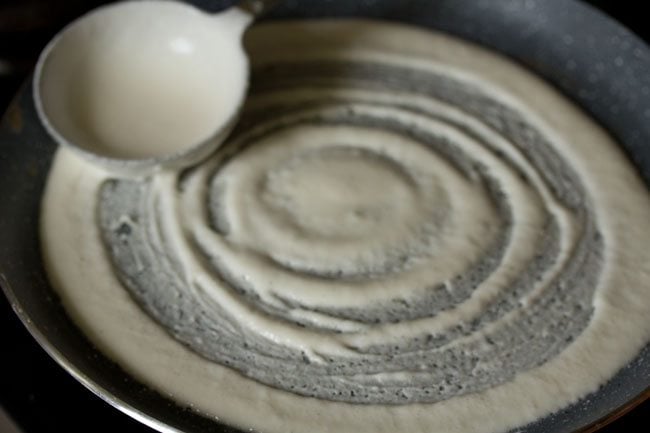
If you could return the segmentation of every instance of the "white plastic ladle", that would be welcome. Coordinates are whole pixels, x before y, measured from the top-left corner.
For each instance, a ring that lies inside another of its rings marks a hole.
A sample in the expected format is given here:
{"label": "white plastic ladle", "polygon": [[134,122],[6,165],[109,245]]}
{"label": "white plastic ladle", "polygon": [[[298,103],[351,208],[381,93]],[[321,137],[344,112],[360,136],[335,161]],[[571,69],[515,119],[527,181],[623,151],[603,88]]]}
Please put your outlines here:
{"label": "white plastic ladle", "polygon": [[111,171],[131,175],[145,175],[159,168],[188,166],[204,158],[218,147],[235,124],[247,90],[249,71],[248,60],[242,46],[243,33],[257,15],[265,11],[274,1],[263,0],[249,1],[214,15],[205,13],[190,4],[162,0],[125,1],[96,9],[67,25],[44,49],[36,66],[33,91],[36,108],[41,121],[49,133],[60,144],[73,150],[86,159]]}

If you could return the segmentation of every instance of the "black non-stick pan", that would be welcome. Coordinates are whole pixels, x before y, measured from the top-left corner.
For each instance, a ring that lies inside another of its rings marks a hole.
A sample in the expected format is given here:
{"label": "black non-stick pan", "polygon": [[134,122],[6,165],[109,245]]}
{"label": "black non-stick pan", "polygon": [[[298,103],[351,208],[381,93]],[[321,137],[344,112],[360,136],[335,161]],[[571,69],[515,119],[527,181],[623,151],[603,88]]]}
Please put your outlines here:
{"label": "black non-stick pan", "polygon": [[[650,188],[650,50],[640,39],[606,16],[585,4],[575,0],[384,0],[358,1],[336,0],[288,1],[281,4],[268,18],[366,17],[397,21],[446,32],[501,52],[540,75],[577,103],[608,131],[624,149]],[[41,346],[69,372],[92,391],[115,406],[149,425],[162,430],[234,432],[231,428],[202,417],[178,406],[172,401],[143,386],[95,349],[68,317],[48,283],[41,261],[38,234],[39,207],[45,180],[56,146],[37,121],[29,86],[25,86],[5,117],[0,132],[0,284],[15,311]],[[650,395],[650,343],[634,359],[595,393],[556,413],[516,430],[529,433],[560,433],[592,431],[604,422]],[[624,74],[611,61],[619,57],[625,66]],[[210,1],[211,8],[226,6],[226,2]],[[572,44],[563,43],[569,37]]]}

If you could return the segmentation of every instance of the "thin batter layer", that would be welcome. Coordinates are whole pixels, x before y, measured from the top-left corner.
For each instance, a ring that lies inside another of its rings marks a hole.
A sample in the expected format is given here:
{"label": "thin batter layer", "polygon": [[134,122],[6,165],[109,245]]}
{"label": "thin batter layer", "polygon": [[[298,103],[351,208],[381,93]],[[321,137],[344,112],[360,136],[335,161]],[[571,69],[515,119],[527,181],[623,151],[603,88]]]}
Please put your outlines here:
{"label": "thin batter layer", "polygon": [[[260,427],[243,412],[223,412],[206,400],[214,390],[242,383],[252,394],[234,392],[235,399],[251,399],[271,422],[263,424],[268,431],[303,425],[315,403],[323,403],[321,416],[338,418],[331,429],[357,431],[363,421],[372,432],[396,423],[401,431],[437,428],[447,431],[501,430],[561,407],[601,383],[570,370],[586,362],[585,353],[615,344],[622,346],[589,368],[609,378],[647,339],[649,327],[638,318],[632,337],[622,342],[605,338],[606,323],[616,317],[607,298],[626,299],[643,290],[642,280],[616,287],[617,278],[630,278],[619,261],[629,253],[618,248],[624,237],[613,202],[632,207],[627,224],[646,231],[650,208],[647,192],[607,137],[557,95],[519,69],[483,51],[434,34],[382,23],[320,23],[267,25],[255,30],[249,40],[254,66],[253,89],[239,129],[223,149],[200,167],[181,173],[163,173],[143,181],[109,179],[63,154],[54,169],[45,203],[44,246],[76,245],[76,254],[104,273],[114,290],[130,291],[119,303],[135,300],[171,335],[195,352],[167,360],[183,372],[175,387],[155,381],[155,367],[143,379],[211,413],[227,414],[232,422]],[[59,187],[80,185],[82,181],[87,203],[68,197],[85,244],[47,229],[64,214],[48,206]],[[84,282],[70,266],[75,254],[49,261],[54,284],[73,297]],[[528,398],[538,404],[485,422],[481,409],[520,406]],[[223,376],[211,386],[197,383],[196,367]],[[116,358],[132,368],[137,355],[119,349]],[[630,307],[631,321],[649,308],[647,300]],[[283,420],[283,414],[298,404],[306,410]],[[610,188],[621,181],[629,193],[622,197]],[[541,379],[532,396],[521,384]],[[452,411],[435,419],[427,412],[445,409]],[[160,332],[156,345],[172,344]],[[639,261],[639,275],[647,271],[648,261]],[[453,413],[471,415],[467,420],[452,419]],[[113,351],[116,343],[98,335]],[[230,369],[255,380],[251,384]]]}

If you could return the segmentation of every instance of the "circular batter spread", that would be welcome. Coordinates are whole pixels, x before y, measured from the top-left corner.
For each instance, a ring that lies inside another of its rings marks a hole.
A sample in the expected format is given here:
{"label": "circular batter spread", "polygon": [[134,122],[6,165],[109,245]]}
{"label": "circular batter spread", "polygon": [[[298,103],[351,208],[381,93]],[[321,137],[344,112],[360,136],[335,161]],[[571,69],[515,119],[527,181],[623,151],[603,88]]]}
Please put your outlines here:
{"label": "circular batter spread", "polygon": [[[215,156],[183,172],[162,172],[145,179],[116,179],[60,151],[51,174],[44,203],[43,238],[48,270],[71,315],[100,347],[137,378],[204,413],[263,431],[504,431],[558,409],[593,390],[625,364],[648,341],[650,302],[644,295],[644,277],[650,274],[650,254],[642,250],[650,239],[650,198],[634,170],[603,131],[548,87],[513,64],[480,49],[434,33],[378,22],[324,21],[268,24],[252,30],[247,42],[253,64],[252,88],[238,128]],[[175,379],[165,378],[164,369],[171,369]]]}

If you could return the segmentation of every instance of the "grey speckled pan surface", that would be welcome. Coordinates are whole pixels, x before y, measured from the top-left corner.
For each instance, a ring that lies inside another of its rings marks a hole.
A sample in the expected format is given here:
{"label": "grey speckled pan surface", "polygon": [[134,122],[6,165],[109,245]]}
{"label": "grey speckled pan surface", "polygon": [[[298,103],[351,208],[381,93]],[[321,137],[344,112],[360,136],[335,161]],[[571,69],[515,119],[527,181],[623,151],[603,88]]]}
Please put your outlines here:
{"label": "grey speckled pan surface", "polygon": [[[505,53],[544,77],[583,107],[619,141],[638,168],[646,183],[650,184],[650,50],[642,41],[602,14],[575,0],[515,0],[357,1],[302,1],[288,0],[269,18],[334,17],[371,17],[404,22],[447,32]],[[0,283],[15,310],[41,345],[72,374],[100,397],[149,425],[162,430],[232,432],[236,431],[187,411],[135,381],[94,348],[68,318],[48,284],[41,263],[37,228],[40,197],[55,145],[38,123],[29,91],[24,90],[5,117],[0,134]],[[590,431],[613,414],[650,394],[650,344],[635,359],[597,392],[578,403],[553,415],[515,430],[528,433]]]}

